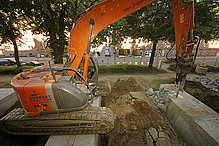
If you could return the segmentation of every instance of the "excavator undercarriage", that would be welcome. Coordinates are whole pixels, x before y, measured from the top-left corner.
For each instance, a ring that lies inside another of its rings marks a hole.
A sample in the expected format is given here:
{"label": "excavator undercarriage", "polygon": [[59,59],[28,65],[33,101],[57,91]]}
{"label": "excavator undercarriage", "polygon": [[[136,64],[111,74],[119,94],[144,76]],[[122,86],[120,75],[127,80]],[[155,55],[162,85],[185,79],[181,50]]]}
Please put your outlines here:
{"label": "excavator undercarriage", "polygon": [[13,110],[8,114],[1,119],[1,129],[8,133],[12,134],[23,135],[64,135],[75,134],[79,135],[83,134],[103,134],[108,133],[112,130],[114,126],[113,115],[112,111],[108,108],[104,107],[95,107],[89,106],[84,110],[64,113],[50,114],[39,115],[35,117],[28,116],[25,111],[21,108],[17,108]]}

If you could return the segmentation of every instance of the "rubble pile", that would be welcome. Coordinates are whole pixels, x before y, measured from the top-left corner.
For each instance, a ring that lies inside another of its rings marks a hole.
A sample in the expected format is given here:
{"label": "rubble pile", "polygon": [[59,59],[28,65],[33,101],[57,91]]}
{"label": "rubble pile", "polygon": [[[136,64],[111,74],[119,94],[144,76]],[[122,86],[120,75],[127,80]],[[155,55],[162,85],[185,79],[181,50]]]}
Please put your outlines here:
{"label": "rubble pile", "polygon": [[217,92],[218,90],[219,92],[219,77],[215,76],[207,76],[201,75],[203,76],[190,77],[192,76],[187,76],[186,81],[192,82],[194,81],[199,82],[206,88]]}
{"label": "rubble pile", "polygon": [[213,77],[211,78],[205,78],[201,79],[201,81],[202,85],[209,89],[211,89],[215,91],[219,91],[219,78]]}
{"label": "rubble pile", "polygon": [[151,88],[149,88],[146,92],[146,93],[154,102],[161,110],[166,111],[166,107],[169,101],[169,97],[171,98],[175,98],[176,96],[176,86],[173,84],[161,84],[159,90],[160,91],[155,91]]}

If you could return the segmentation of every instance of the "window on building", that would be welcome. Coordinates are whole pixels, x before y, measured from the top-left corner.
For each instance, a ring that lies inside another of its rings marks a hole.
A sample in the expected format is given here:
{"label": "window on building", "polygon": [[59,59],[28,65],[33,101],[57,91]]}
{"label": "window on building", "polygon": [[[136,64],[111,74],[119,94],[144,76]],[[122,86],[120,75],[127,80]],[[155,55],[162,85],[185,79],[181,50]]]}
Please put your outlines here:
{"label": "window on building", "polygon": [[203,54],[202,53],[203,50],[200,50],[199,53],[199,54]]}

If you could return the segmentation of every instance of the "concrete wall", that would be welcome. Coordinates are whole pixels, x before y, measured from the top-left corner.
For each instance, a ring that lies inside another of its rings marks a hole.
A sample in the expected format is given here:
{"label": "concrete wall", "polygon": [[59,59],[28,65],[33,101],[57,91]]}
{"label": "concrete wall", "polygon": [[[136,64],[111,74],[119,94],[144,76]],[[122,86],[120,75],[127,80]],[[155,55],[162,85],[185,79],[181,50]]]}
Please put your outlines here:
{"label": "concrete wall", "polygon": [[[166,93],[162,95],[169,98],[169,100],[166,106],[166,116],[174,128],[175,129],[177,130],[179,134],[188,145],[201,146],[215,146],[219,145],[219,114],[217,113],[207,106],[189,94],[185,92],[180,92],[179,96],[176,99],[176,97],[172,95],[175,90],[173,86],[174,85],[171,85],[167,84],[160,89],[160,94],[164,93]],[[172,94],[167,94],[170,93]]]}
{"label": "concrete wall", "polygon": [[6,111],[15,104],[16,101],[18,101],[18,99],[13,89],[11,88],[1,88],[0,91],[0,116],[2,116],[5,112]]}

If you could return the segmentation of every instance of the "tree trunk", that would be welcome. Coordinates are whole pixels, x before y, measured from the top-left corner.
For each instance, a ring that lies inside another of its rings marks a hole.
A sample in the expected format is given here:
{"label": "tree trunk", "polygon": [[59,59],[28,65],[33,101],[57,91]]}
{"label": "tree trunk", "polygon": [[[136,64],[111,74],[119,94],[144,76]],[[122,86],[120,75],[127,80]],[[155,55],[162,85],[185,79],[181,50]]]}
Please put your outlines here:
{"label": "tree trunk", "polygon": [[[51,22],[51,25],[49,27],[50,45],[50,47],[52,51],[51,53],[53,60],[53,61],[55,64],[59,63],[63,63],[63,56],[64,48],[62,44],[60,44],[60,39],[64,39],[62,38],[60,38],[60,33],[58,28],[57,30],[57,23],[55,23],[55,18],[54,18],[56,14],[55,15],[51,7],[51,1],[46,1],[46,4],[50,14],[52,17],[53,18],[48,18],[48,20],[46,20]],[[63,21],[64,24],[64,19],[62,20],[59,21]],[[63,16],[64,18],[64,13],[63,15],[62,18]],[[63,33],[64,35],[64,30]],[[62,15],[61,13],[60,15]]]}
{"label": "tree trunk", "polygon": [[18,47],[15,40],[11,40],[13,44],[14,48],[14,52],[16,63],[18,68],[21,68],[21,65],[19,60],[19,56]]}
{"label": "tree trunk", "polygon": [[52,53],[53,61],[55,64],[59,63],[63,63],[63,57],[62,59],[63,54],[63,50],[60,49],[60,45],[59,41],[56,36],[57,36],[55,31],[52,29],[51,29],[49,33],[50,33],[50,48],[52,49]]}
{"label": "tree trunk", "polygon": [[152,49],[153,47],[152,52],[149,63],[149,67],[152,67],[153,65],[154,58],[155,54],[156,48],[158,41],[156,40],[157,41],[153,41],[153,45]]}
{"label": "tree trunk", "polygon": [[59,61],[58,63],[63,63],[63,57],[65,45],[66,40],[64,32],[65,31],[65,27],[64,20],[65,12],[62,8],[60,11],[59,26],[58,32],[59,38],[58,43],[59,41],[59,50],[57,50],[59,53],[59,58],[58,62]]}

